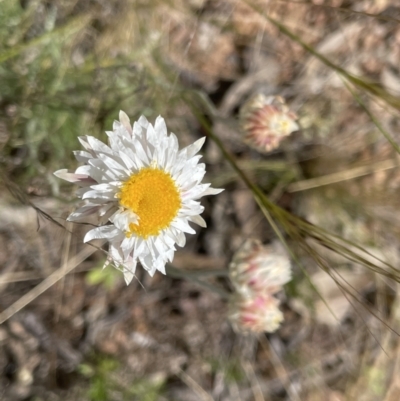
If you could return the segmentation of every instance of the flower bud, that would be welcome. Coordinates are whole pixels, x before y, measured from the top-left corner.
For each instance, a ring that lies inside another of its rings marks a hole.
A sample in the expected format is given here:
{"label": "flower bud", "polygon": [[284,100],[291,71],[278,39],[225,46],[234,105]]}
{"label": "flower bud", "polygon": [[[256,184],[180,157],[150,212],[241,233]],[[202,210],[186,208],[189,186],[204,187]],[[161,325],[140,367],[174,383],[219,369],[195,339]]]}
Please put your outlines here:
{"label": "flower bud", "polygon": [[279,300],[270,294],[259,294],[253,297],[247,297],[237,294],[232,296],[229,306],[229,319],[235,331],[240,332],[247,332],[249,331],[258,333],[265,332],[273,332],[277,330],[283,320],[283,315],[279,308]]}
{"label": "flower bud", "polygon": [[283,138],[289,135],[300,128],[296,122],[297,117],[296,114],[290,111],[282,97],[278,96],[271,96],[267,97],[262,94],[257,94],[249,99],[242,107],[239,114],[239,123],[244,136],[244,141],[250,146],[261,152],[268,152],[278,147]]}
{"label": "flower bud", "polygon": [[291,280],[291,266],[289,258],[282,252],[280,252],[272,246],[263,246],[260,241],[251,239],[246,241],[234,256],[229,267],[231,280],[237,292],[243,295],[250,296],[255,293],[260,294],[274,294],[281,290],[283,285]]}

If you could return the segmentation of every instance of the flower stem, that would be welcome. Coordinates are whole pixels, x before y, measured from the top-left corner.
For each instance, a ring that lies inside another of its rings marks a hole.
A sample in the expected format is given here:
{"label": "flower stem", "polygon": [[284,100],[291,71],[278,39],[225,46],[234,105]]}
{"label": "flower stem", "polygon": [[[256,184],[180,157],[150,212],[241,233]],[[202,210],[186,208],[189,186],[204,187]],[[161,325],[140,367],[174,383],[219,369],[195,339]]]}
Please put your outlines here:
{"label": "flower stem", "polygon": [[228,271],[224,269],[212,270],[201,270],[191,271],[179,269],[175,267],[170,264],[166,264],[166,274],[171,277],[176,278],[182,278],[186,279],[207,289],[221,296],[221,298],[226,299],[229,297],[229,293],[222,288],[209,283],[199,279],[198,277],[213,277],[211,276],[217,277],[228,276]]}

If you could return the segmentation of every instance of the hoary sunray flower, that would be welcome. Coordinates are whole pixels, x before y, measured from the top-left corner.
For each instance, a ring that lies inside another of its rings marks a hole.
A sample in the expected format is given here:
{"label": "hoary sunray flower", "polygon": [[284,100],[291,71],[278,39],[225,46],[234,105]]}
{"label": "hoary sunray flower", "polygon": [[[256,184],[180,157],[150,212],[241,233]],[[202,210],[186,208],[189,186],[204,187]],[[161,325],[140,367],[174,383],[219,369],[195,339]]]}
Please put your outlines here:
{"label": "hoary sunray flower", "polygon": [[244,141],[250,146],[261,152],[268,152],[277,148],[284,138],[300,128],[296,122],[297,117],[295,113],[291,112],[285,103],[283,98],[279,96],[271,96],[267,97],[262,94],[257,94],[244,103],[240,111],[239,118],[240,126],[244,136]]}
{"label": "hoary sunray flower", "polygon": [[109,259],[118,267],[122,267],[127,284],[133,279],[138,260],[152,277],[157,269],[165,274],[165,264],[173,259],[176,244],[181,247],[185,245],[185,233],[195,233],[189,222],[205,227],[206,223],[200,215],[204,209],[197,200],[206,195],[219,194],[223,189],[212,189],[210,185],[201,183],[205,173],[205,165],[199,162],[201,156],[197,154],[206,139],[201,139],[179,151],[177,138],[173,133],[169,135],[163,118],[157,117],[154,127],[143,116],[132,126],[127,115],[121,110],[118,121],[114,122],[113,131],[107,132],[109,139],[109,146],[92,136],[78,137],[85,151],[74,151],[77,160],[84,163],[72,173],[64,169],[53,173],[58,177],[81,186],[76,195],[88,202],[69,216],[68,221],[80,221],[93,214],[97,215],[99,226],[89,231],[84,238],[84,243],[96,239],[106,239],[109,243]]}
{"label": "hoary sunray flower", "polygon": [[283,285],[291,280],[291,264],[287,255],[282,251],[271,245],[264,246],[259,240],[249,239],[243,245],[235,254],[229,266],[229,274],[236,291],[245,295],[249,295],[252,293],[263,293],[274,294],[280,291]]}
{"label": "hoary sunray flower", "polygon": [[264,332],[273,332],[277,330],[283,320],[283,314],[279,308],[279,300],[273,296],[268,294],[259,294],[252,297],[244,297],[240,295],[232,296],[229,303],[229,319],[235,331],[240,332],[253,332],[257,333]]}

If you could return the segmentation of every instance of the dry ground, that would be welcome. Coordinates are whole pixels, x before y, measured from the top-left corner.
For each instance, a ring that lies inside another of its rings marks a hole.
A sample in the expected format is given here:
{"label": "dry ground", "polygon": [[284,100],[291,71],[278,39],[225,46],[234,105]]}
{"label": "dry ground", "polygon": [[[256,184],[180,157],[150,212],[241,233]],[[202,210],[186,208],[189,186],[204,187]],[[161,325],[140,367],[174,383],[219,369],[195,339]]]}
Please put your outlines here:
{"label": "dry ground", "polygon": [[[400,142],[399,98],[400,94],[400,9],[396,0],[240,1],[227,0],[117,1],[0,1],[0,51],[0,163],[2,175],[0,206],[0,317],[7,320],[0,327],[0,400],[144,400],[216,400],[395,401],[400,399],[399,306],[396,283],[310,240],[309,244],[347,286],[342,290],[293,239],[286,238],[309,277],[294,263],[294,278],[281,295],[286,320],[276,333],[257,337],[235,334],[226,319],[227,301],[213,289],[232,290],[226,277],[203,278],[199,285],[196,273],[227,268],[230,258],[247,237],[256,237],[267,243],[278,239],[258,207],[251,192],[230,168],[214,143],[209,138],[203,153],[208,167],[208,180],[225,192],[203,202],[208,227],[189,237],[187,246],[176,254],[173,267],[191,272],[186,277],[138,274],[138,279],[126,288],[121,274],[110,268],[101,270],[106,254],[81,242],[88,226],[65,224],[65,217],[76,207],[72,189],[52,178],[52,170],[75,165],[70,152],[79,148],[76,135],[89,133],[103,139],[120,108],[134,118],[142,113],[152,119],[161,113],[184,146],[206,133],[182,98],[185,91],[198,91],[209,100],[209,120],[215,133],[255,183],[279,206],[364,248],[398,268],[400,223],[398,215],[400,178],[395,144]],[[252,93],[283,96],[299,117],[300,130],[287,139],[279,149],[265,156],[243,145],[236,120],[239,108]],[[263,17],[264,11],[337,66],[371,84],[346,87],[346,79]],[[58,275],[59,280],[42,293],[39,287]],[[43,211],[65,227],[58,226],[31,205]],[[352,289],[358,293],[358,302],[348,293]],[[32,298],[23,305],[26,294]]]}

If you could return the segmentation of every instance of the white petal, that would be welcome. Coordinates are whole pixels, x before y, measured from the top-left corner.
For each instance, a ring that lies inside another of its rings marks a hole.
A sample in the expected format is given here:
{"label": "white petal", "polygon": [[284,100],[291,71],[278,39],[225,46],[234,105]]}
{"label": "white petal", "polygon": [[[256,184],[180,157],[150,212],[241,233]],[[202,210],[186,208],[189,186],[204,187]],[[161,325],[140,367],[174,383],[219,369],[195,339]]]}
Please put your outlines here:
{"label": "white petal", "polygon": [[163,118],[160,116],[158,116],[155,122],[155,124],[154,128],[157,134],[160,139],[163,137],[167,136],[167,129],[164,118]]}
{"label": "white petal", "polygon": [[176,228],[184,232],[191,234],[195,234],[195,230],[189,226],[189,224],[184,219],[178,218],[171,222],[171,226]]}
{"label": "white petal", "polygon": [[114,226],[112,225],[108,225],[110,226],[106,226],[98,227],[89,231],[85,236],[83,242],[85,243],[94,239],[113,239],[120,238],[123,233]]}
{"label": "white petal", "polygon": [[147,128],[149,124],[148,120],[143,115],[139,118],[138,122],[143,128],[147,129]]}
{"label": "white petal", "polygon": [[111,202],[102,206],[99,210],[99,217],[100,215],[99,221],[99,225],[103,225],[107,223],[110,217],[114,214],[117,209],[117,207],[115,203],[111,203]]}
{"label": "white petal", "polygon": [[212,188],[208,188],[207,190],[203,192],[201,196],[214,195],[218,194],[224,191],[224,189]]}
{"label": "white petal", "polygon": [[195,216],[190,216],[188,219],[193,222],[197,224],[202,227],[206,228],[207,226],[207,225],[204,219],[199,215],[193,215]]}
{"label": "white petal", "polygon": [[110,243],[109,252],[109,256],[117,266],[121,263],[123,263],[123,256],[121,248],[121,242],[112,242]]}
{"label": "white petal", "polygon": [[85,174],[74,173],[70,172],[66,169],[62,169],[52,173],[57,177],[65,180],[72,183],[84,184],[88,184],[89,185],[95,182],[91,177]]}
{"label": "white petal", "polygon": [[96,138],[92,136],[87,136],[86,138],[88,143],[95,153],[96,152],[101,152],[107,154],[112,154],[112,150],[105,144]]}
{"label": "white petal", "polygon": [[133,249],[133,254],[137,257],[143,254],[145,250],[146,246],[146,241],[142,238],[138,237],[135,244],[134,251]]}
{"label": "white petal", "polygon": [[77,221],[83,218],[92,214],[97,213],[101,205],[96,205],[90,204],[92,205],[86,205],[78,209],[74,212],[69,215],[67,219],[69,221]]}
{"label": "white petal", "polygon": [[137,167],[133,159],[130,158],[125,152],[121,151],[120,150],[119,155],[121,159],[125,164],[126,168],[132,172],[132,170],[136,170],[137,168]]}
{"label": "white petal", "polygon": [[188,163],[183,167],[183,171],[178,175],[174,177],[177,184],[181,187],[186,183],[188,182],[192,182],[193,178],[193,172],[195,169],[195,164],[197,164],[196,160],[192,160],[192,166]]}
{"label": "white petal", "polygon": [[113,216],[110,217],[110,221],[120,230],[125,232],[129,232],[130,228],[130,224],[137,224],[139,220],[138,221],[138,216],[133,212],[127,209],[123,210],[119,210],[115,212]]}
{"label": "white petal", "polygon": [[192,205],[188,206],[186,201],[182,206],[178,213],[178,216],[181,217],[198,215],[200,214],[204,211],[204,207],[199,204],[197,205]]}
{"label": "white petal", "polygon": [[186,242],[186,238],[184,232],[180,231],[178,233],[177,244],[178,246],[183,247],[185,246]]}
{"label": "white petal", "polygon": [[85,163],[93,157],[89,152],[83,151],[73,151],[74,155],[78,162],[82,162]]}
{"label": "white petal", "polygon": [[94,156],[94,154],[93,150],[89,144],[87,140],[87,136],[79,136],[78,139],[82,146],[90,153]]}
{"label": "white petal", "polygon": [[149,272],[150,276],[153,276],[156,270],[155,266],[153,266],[152,259],[150,254],[146,254],[148,255],[141,256],[140,255],[139,260],[143,268]]}
{"label": "white petal", "polygon": [[157,250],[157,252],[161,255],[163,255],[165,252],[166,251],[164,243],[158,238],[156,237],[154,240],[154,246]]}
{"label": "white petal", "polygon": [[181,196],[183,201],[188,200],[192,200],[200,198],[202,195],[202,193],[212,184],[201,184],[192,188],[191,190],[187,191],[183,191]]}
{"label": "white petal", "polygon": [[163,257],[160,257],[156,262],[155,264],[156,270],[160,271],[161,273],[165,275],[166,274],[165,267],[166,259],[165,261]]}
{"label": "white petal", "polygon": [[113,191],[114,192],[105,192],[93,190],[88,190],[90,191],[86,191],[82,196],[82,200],[87,199],[94,198],[101,199],[109,201],[116,201],[115,194],[117,194]]}
{"label": "white petal", "polygon": [[136,238],[133,236],[129,237],[125,237],[121,244],[121,248],[124,256],[124,260],[127,260],[133,249],[136,241]]}
{"label": "white petal", "polygon": [[116,170],[124,175],[128,177],[130,173],[125,167],[126,166],[122,164],[120,164],[124,162],[118,157],[120,156],[110,156],[103,154],[99,154],[99,159],[103,161],[103,163],[107,166],[109,170]]}
{"label": "white petal", "polygon": [[161,138],[158,138],[158,137],[154,128],[152,125],[153,124],[149,124],[147,128],[147,133],[146,131],[147,136],[147,140],[156,147],[158,147]]}
{"label": "white petal", "polygon": [[137,141],[135,147],[136,157],[140,159],[144,164],[149,165],[150,163],[149,158],[140,141]]}
{"label": "white petal", "polygon": [[188,191],[184,191],[182,194],[182,200],[194,200],[207,195],[213,195],[221,193],[224,189],[219,189],[209,188],[211,184],[200,184]]}
{"label": "white petal", "polygon": [[[91,159],[89,162],[90,166],[98,170],[91,170],[91,176],[95,178],[97,182],[117,181],[126,180],[126,174],[120,170],[112,170],[108,169],[104,162],[99,159]],[[97,174],[97,176],[94,175]],[[98,179],[99,176],[99,181]]]}
{"label": "white petal", "polygon": [[202,164],[198,165],[195,171],[191,176],[190,179],[185,182],[183,182],[180,186],[181,189],[187,191],[194,187],[194,186],[199,184],[202,180],[206,172],[205,170],[205,166],[202,162]]}
{"label": "white petal", "polygon": [[108,192],[112,191],[117,193],[118,191],[119,193],[120,189],[122,183],[118,181],[114,182],[112,182],[99,184],[91,185],[90,188],[100,192]]}
{"label": "white petal", "polygon": [[137,261],[133,259],[128,260],[130,261],[125,262],[123,270],[124,278],[127,285],[129,285],[133,278],[134,278],[136,269]]}
{"label": "white petal", "polygon": [[131,136],[132,134],[132,127],[130,123],[130,120],[126,113],[124,111],[120,110],[119,115],[119,119],[121,123],[126,129],[129,133]]}
{"label": "white petal", "polygon": [[186,150],[187,154],[187,158],[191,158],[193,156],[198,153],[198,152],[204,144],[206,137],[203,137],[201,138],[192,144],[181,150]]}

